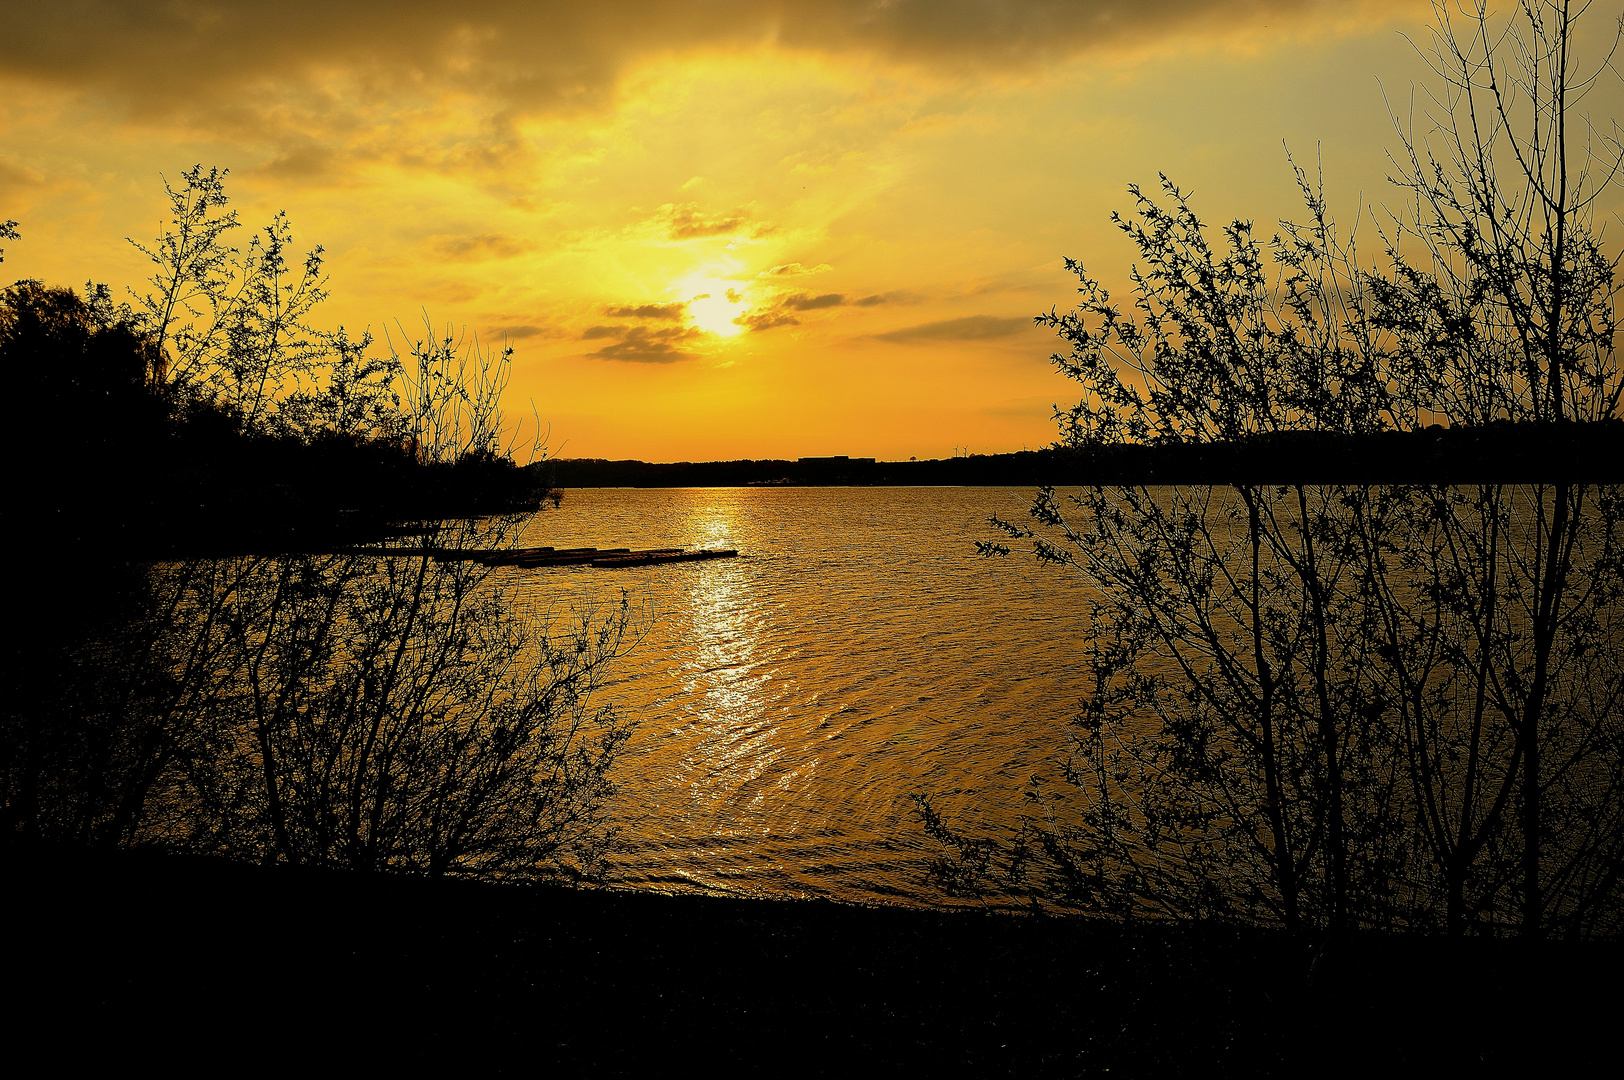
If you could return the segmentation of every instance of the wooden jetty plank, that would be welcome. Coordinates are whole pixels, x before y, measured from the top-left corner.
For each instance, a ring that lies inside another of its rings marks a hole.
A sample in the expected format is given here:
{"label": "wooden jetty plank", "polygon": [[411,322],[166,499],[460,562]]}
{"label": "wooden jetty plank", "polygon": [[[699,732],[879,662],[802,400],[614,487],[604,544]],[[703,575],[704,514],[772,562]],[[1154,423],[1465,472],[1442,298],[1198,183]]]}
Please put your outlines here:
{"label": "wooden jetty plank", "polygon": [[596,549],[579,552],[556,552],[535,556],[529,556],[507,561],[503,564],[523,568],[585,564],[607,553],[612,554],[630,553],[630,549]]}
{"label": "wooden jetty plank", "polygon": [[456,548],[413,546],[390,546],[386,547],[347,548],[340,549],[337,554],[366,555],[381,557],[417,557],[428,556],[444,561],[471,561],[490,562],[504,559],[545,554],[554,551],[551,547],[520,549],[492,548]]}
{"label": "wooden jetty plank", "polygon": [[617,568],[733,557],[738,555],[737,549],[687,550],[680,548],[643,549],[586,547],[558,549],[551,547],[508,549],[467,549],[424,547],[345,548],[340,554],[386,557],[415,557],[430,556],[443,561],[476,561],[490,567],[511,567],[531,569],[553,566],[588,565],[605,568]]}
{"label": "wooden jetty plank", "polygon": [[735,549],[706,550],[669,552],[647,552],[592,560],[591,565],[596,568],[622,568],[678,562],[702,561],[710,559],[736,557],[738,553]]}

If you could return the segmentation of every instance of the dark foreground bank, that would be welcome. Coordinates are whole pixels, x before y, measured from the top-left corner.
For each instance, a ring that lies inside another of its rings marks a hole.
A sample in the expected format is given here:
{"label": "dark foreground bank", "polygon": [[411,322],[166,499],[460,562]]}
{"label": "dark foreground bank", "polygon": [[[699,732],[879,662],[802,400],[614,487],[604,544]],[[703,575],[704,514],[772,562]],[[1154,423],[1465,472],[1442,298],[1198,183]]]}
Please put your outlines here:
{"label": "dark foreground bank", "polygon": [[1229,929],[1129,929],[1083,920],[495,886],[254,867],[199,860],[14,850],[4,855],[8,898],[6,1039],[12,1053],[66,1070],[100,1062],[217,1071],[377,1069],[415,1063],[468,1072],[570,1075],[685,1073],[846,1075],[927,1068],[946,1075],[1329,1075],[1488,1074],[1525,1066],[1546,1074],[1612,1058],[1620,1003],[1617,947],[1546,947],[1532,954],[1509,943],[1367,939],[1315,956],[1274,935]]}

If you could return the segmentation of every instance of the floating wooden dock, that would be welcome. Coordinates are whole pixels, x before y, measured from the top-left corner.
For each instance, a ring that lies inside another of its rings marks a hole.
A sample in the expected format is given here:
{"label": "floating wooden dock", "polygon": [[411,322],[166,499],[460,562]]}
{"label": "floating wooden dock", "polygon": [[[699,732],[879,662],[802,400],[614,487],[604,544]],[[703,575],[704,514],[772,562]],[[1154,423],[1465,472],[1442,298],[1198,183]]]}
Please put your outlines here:
{"label": "floating wooden dock", "polygon": [[739,553],[734,549],[723,549],[684,551],[679,549],[674,551],[645,551],[594,559],[590,564],[595,567],[608,568],[619,568],[677,562],[684,562],[736,557]]}
{"label": "floating wooden dock", "polygon": [[415,547],[353,549],[355,554],[419,557],[425,555],[444,561],[472,561],[493,567],[533,568],[580,565],[612,569],[737,557],[737,549],[697,549],[668,548],[635,550],[628,548],[564,548],[543,547],[516,549],[474,549]]}

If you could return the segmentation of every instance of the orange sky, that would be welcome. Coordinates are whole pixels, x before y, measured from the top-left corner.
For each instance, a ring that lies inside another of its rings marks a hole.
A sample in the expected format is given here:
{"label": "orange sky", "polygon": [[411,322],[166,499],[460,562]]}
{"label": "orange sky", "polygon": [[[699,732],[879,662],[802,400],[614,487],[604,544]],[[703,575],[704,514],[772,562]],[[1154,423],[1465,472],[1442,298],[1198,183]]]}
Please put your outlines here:
{"label": "orange sky", "polygon": [[18,218],[24,239],[6,243],[4,273],[62,283],[138,284],[143,265],[123,237],[152,238],[162,213],[160,180],[196,162],[230,167],[233,203],[250,225],[286,208],[300,245],[325,244],[333,292],[316,322],[380,331],[429,316],[517,346],[509,408],[550,422],[552,454],[668,460],[844,454],[898,458],[1039,448],[1055,436],[1049,408],[1071,392],[1047,362],[1052,341],[1030,318],[1073,295],[1060,257],[1075,256],[1108,282],[1122,282],[1130,254],[1107,220],[1133,181],[1153,186],[1160,169],[1191,191],[1207,219],[1272,221],[1294,210],[1282,139],[1305,164],[1321,153],[1333,208],[1342,219],[1392,200],[1383,152],[1394,141],[1382,94],[1402,105],[1423,68],[1401,34],[1418,34],[1432,11],[1424,0],[1173,0],[1169,2],[936,0],[569,4],[504,2],[361,4],[349,0],[1,3],[9,41],[0,53],[0,218]]}

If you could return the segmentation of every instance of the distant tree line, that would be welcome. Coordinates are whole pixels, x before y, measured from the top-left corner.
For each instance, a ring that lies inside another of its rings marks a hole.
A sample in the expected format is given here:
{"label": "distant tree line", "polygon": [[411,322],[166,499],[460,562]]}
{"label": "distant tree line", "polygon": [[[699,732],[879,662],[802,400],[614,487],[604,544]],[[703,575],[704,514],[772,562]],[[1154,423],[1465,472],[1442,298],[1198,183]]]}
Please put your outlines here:
{"label": "distant tree line", "polygon": [[87,285],[83,293],[22,280],[0,291],[0,361],[12,375],[16,404],[7,422],[21,452],[15,494],[4,511],[18,522],[49,520],[52,544],[113,546],[147,555],[323,547],[378,535],[391,522],[535,509],[549,493],[544,463],[518,461],[494,423],[511,356],[425,325],[423,334],[376,356],[371,336],[312,329],[308,318],[327,293],[319,246],[290,267],[291,226],[280,214],[242,250],[226,246],[237,215],[225,212],[224,173],[195,166],[177,188],[166,185],[172,224],[152,246],[137,245],[154,263],[150,288],[131,303],[117,303],[106,285]]}
{"label": "distant tree line", "polygon": [[1624,480],[1624,422],[1616,418],[1592,423],[1535,424],[1500,421],[1473,427],[1431,426],[1363,433],[1286,430],[1243,435],[1230,441],[1150,443],[1123,442],[1058,445],[1044,450],[909,461],[775,459],[661,463],[625,460],[559,458],[549,463],[554,483],[560,488],[597,487],[952,485],[1033,485],[1210,484],[1245,479],[1260,483],[1467,483],[1491,480],[1522,483],[1566,479],[1591,483],[1614,483]]}

